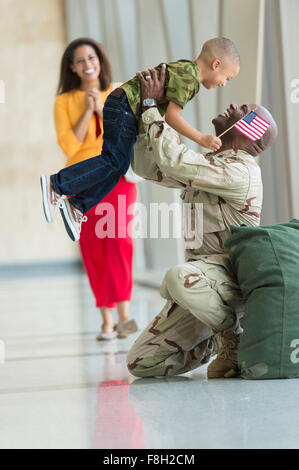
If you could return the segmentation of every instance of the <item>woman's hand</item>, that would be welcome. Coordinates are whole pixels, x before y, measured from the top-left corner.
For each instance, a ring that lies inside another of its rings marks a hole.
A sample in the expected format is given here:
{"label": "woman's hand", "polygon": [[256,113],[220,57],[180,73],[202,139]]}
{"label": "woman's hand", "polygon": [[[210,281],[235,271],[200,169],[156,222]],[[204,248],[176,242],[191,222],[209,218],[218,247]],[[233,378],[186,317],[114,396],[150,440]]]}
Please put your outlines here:
{"label": "woman's hand", "polygon": [[147,98],[151,98],[155,99],[157,103],[166,103],[167,101],[164,91],[165,78],[166,74],[166,66],[164,63],[161,68],[160,74],[160,78],[158,79],[156,69],[148,69],[147,72],[146,79],[141,72],[137,72],[136,74],[140,81],[141,85],[141,99],[142,101]]}
{"label": "woman's hand", "polygon": [[86,110],[94,111],[94,100],[93,96],[88,92],[90,91],[86,91],[85,94],[85,102]]}
{"label": "woman's hand", "polygon": [[86,93],[93,98],[94,104],[94,112],[96,112],[101,120],[102,116],[102,111],[103,107],[102,105],[101,94],[99,90],[95,88],[92,89],[87,91]]}
{"label": "woman's hand", "polygon": [[89,124],[94,112],[98,114],[100,120],[102,117],[102,108],[100,98],[100,92],[94,88],[93,90],[89,90],[85,92],[85,109],[76,124],[73,128],[73,131],[75,135],[80,142],[83,142],[87,134]]}
{"label": "woman's hand", "polygon": [[97,113],[100,119],[102,118],[102,111],[103,107],[102,104],[100,91],[95,88],[94,89],[88,90],[85,93],[85,101],[86,109]]}

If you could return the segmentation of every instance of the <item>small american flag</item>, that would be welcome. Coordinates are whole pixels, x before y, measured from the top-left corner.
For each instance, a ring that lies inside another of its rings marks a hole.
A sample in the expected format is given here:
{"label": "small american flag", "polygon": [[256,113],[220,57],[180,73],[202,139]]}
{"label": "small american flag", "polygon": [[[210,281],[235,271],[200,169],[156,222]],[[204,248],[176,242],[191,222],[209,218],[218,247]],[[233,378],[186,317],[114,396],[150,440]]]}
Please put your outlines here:
{"label": "small american flag", "polygon": [[235,123],[234,127],[241,133],[253,141],[260,139],[264,134],[270,125],[267,121],[263,119],[259,116],[252,110],[250,113],[236,123]]}

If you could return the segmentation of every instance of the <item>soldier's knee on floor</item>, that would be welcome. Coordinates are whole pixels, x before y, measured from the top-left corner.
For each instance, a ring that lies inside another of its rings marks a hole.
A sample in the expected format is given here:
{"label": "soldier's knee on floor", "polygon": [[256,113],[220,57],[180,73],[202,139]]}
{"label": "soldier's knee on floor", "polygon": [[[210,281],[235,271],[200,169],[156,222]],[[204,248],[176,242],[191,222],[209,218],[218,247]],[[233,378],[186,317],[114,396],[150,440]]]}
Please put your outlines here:
{"label": "soldier's knee on floor", "polygon": [[146,368],[143,366],[138,364],[138,362],[142,359],[138,357],[137,358],[135,353],[130,350],[127,355],[126,362],[127,360],[127,366],[128,370],[133,376],[138,377],[143,377],[147,376],[146,372]]}
{"label": "soldier's knee on floor", "polygon": [[145,369],[137,366],[135,369],[130,370],[128,366],[128,369],[131,375],[133,375],[135,377],[146,377]]}
{"label": "soldier's knee on floor", "polygon": [[180,265],[170,268],[164,277],[163,283],[167,288],[167,289],[170,294],[174,291],[178,291],[176,290],[181,286],[179,285],[183,285],[183,276],[182,269]]}
{"label": "soldier's knee on floor", "polygon": [[129,364],[134,363],[138,356],[136,353],[136,351],[134,345],[133,345],[128,352],[126,357],[126,361],[128,368],[129,366]]}

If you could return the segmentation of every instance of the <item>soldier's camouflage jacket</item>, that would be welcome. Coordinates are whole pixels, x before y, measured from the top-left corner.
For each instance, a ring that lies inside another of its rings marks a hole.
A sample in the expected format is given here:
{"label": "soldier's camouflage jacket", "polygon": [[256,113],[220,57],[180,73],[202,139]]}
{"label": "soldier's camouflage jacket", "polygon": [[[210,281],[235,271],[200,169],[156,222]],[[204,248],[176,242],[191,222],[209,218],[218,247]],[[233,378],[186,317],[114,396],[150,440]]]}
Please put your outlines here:
{"label": "soldier's camouflage jacket", "polygon": [[[215,155],[199,153],[189,149],[183,144],[178,143],[178,137],[174,130],[163,120],[157,108],[151,108],[143,113],[142,117],[146,135],[138,136],[134,149],[134,156],[132,160],[132,167],[137,174],[147,179],[168,187],[184,189],[181,195],[183,202],[190,204],[191,210],[185,211],[186,216],[192,219],[184,221],[184,230],[186,261],[204,259],[208,262],[224,265],[229,270],[228,256],[224,249],[224,243],[230,234],[230,225],[242,225],[259,226],[262,201],[262,184],[260,168],[255,158],[249,154],[243,151],[226,150]],[[193,232],[199,217],[203,225],[203,235]]]}

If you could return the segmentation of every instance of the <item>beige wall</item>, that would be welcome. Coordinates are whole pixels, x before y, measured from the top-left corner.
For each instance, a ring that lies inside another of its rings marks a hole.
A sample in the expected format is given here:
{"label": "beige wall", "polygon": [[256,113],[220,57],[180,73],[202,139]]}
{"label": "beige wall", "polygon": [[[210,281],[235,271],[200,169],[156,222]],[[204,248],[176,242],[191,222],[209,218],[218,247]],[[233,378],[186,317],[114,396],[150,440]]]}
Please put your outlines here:
{"label": "beige wall", "polygon": [[77,247],[70,242],[64,231],[58,214],[56,223],[48,226],[43,216],[40,197],[39,176],[42,172],[49,173],[54,172],[64,165],[64,157],[57,144],[53,122],[53,105],[57,83],[59,63],[65,44],[64,7],[63,0],[0,0],[0,65],[0,79],[5,83],[5,103],[0,105],[0,127],[1,131],[0,148],[1,155],[0,166],[1,233],[0,256],[0,264],[62,259],[73,259],[77,254]]}

